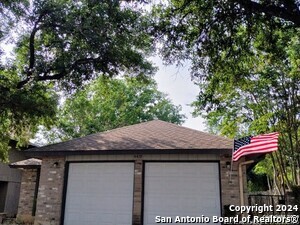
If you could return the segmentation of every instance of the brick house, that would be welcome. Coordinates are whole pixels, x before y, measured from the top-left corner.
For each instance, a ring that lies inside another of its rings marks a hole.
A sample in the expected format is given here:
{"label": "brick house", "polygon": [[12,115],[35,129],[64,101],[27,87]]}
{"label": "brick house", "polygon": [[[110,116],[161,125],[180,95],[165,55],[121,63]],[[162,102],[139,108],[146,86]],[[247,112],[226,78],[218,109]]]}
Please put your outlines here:
{"label": "brick house", "polygon": [[[182,216],[220,216],[225,214],[226,205],[232,204],[240,205],[240,198],[237,168],[235,164],[230,178],[231,153],[233,145],[233,140],[202,132],[158,120],[148,122],[141,123],[87,136],[56,144],[30,149],[26,152],[29,156],[38,158],[42,160],[42,164],[35,163],[19,164],[18,168],[23,167],[23,173],[18,216],[35,215],[35,225],[74,225],[92,224],[148,225],[155,224],[160,220]],[[37,185],[34,181],[39,181]]]}

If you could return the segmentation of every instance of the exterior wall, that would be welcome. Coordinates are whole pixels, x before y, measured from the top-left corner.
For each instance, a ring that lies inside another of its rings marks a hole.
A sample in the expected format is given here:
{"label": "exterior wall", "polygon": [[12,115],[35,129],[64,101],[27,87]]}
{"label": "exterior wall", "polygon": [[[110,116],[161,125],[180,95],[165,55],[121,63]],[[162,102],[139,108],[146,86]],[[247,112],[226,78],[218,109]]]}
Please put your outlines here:
{"label": "exterior wall", "polygon": [[143,187],[142,183],[143,171],[143,161],[138,159],[135,160],[134,183],[134,196],[133,203],[134,201],[133,208],[133,225],[138,225],[142,224],[142,217],[141,219],[142,211],[142,193]]}
{"label": "exterior wall", "polygon": [[237,163],[233,163],[233,167],[231,170],[231,155],[221,155],[220,165],[221,189],[222,204],[223,210],[223,215],[227,215],[229,213],[227,209],[227,206],[232,205],[240,205],[240,196],[239,185],[238,168]]}
{"label": "exterior wall", "polygon": [[43,158],[40,175],[40,182],[38,191],[37,206],[35,220],[34,225],[59,225],[60,221],[62,201],[62,197],[64,180],[65,158],[61,157],[55,158]]}
{"label": "exterior wall", "polygon": [[5,206],[5,210],[7,213],[9,217],[14,217],[17,215],[19,198],[21,196],[19,196],[21,184],[20,182],[9,182],[8,185],[6,202]]}
{"label": "exterior wall", "polygon": [[162,161],[194,161],[199,160],[206,161],[220,161],[220,185],[222,206],[221,207],[223,215],[225,213],[224,206],[231,204],[240,205],[238,177],[238,169],[235,163],[230,179],[230,168],[226,165],[231,162],[231,156],[227,155],[207,154],[140,154],[136,155],[126,154],[120,155],[81,155],[56,158],[43,158],[41,172],[36,214],[35,225],[60,225],[63,195],[63,191],[65,167],[65,161],[117,161],[134,160],[135,162],[134,192],[133,219],[133,224],[137,225],[142,223],[142,216],[143,171],[143,165],[144,161],[149,161],[153,160]]}
{"label": "exterior wall", "polygon": [[219,155],[215,154],[117,154],[119,155],[113,154],[115,155],[76,155],[68,156],[66,157],[66,161],[107,161],[123,161],[121,160],[127,161],[136,160],[149,161],[154,160],[163,161],[174,160],[172,161],[180,160],[184,161],[195,160],[203,161],[208,160],[214,160],[216,161],[220,159]]}
{"label": "exterior wall", "polygon": [[[108,160],[135,160],[135,182],[134,199],[133,224],[141,224],[142,196],[142,186],[141,182],[143,171],[142,172],[143,167],[142,165],[144,160],[162,160],[160,161],[177,160],[187,161],[192,160],[215,160],[220,161],[220,177],[222,209],[222,214],[226,214],[226,206],[231,204],[240,205],[240,198],[238,176],[238,163],[234,163],[232,171],[228,164],[231,166],[231,155],[227,154],[216,155],[208,154],[141,154],[136,155],[99,155],[95,156],[83,155],[69,156],[65,159],[68,161],[88,161],[93,160],[97,161]],[[243,178],[246,178],[245,173]]]}
{"label": "exterior wall", "polygon": [[25,158],[22,152],[18,150],[12,149],[9,152],[9,159],[9,163],[8,163],[1,163],[0,161],[0,181],[17,182],[21,183],[21,171],[17,169],[13,169],[9,167],[9,164],[10,163],[16,162],[19,161],[26,159]]}
{"label": "exterior wall", "polygon": [[[16,215],[17,213],[19,198],[21,179],[22,173],[21,171],[17,169],[13,169],[9,167],[8,163],[1,163],[0,161],[0,181],[3,182],[7,182],[7,190],[4,194],[3,198],[5,198],[4,212],[6,213],[8,217],[12,217]],[[9,152],[9,163],[12,163],[17,161],[24,160],[25,158],[22,152],[18,150],[12,149]]]}
{"label": "exterior wall", "polygon": [[33,214],[34,201],[35,201],[34,197],[35,197],[36,182],[38,178],[37,175],[37,170],[39,169],[25,169],[27,170],[23,170],[22,177],[21,187],[19,204],[18,209],[18,213],[17,218],[31,217]]}

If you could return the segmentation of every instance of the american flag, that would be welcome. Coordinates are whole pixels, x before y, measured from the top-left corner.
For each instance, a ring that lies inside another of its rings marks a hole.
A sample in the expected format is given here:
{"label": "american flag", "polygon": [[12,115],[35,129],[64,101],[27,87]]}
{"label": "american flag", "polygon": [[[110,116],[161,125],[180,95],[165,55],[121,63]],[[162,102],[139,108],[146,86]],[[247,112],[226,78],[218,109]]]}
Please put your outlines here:
{"label": "american flag", "polygon": [[279,134],[278,132],[274,132],[274,133],[258,135],[259,136],[250,136],[235,140],[234,141],[233,161],[237,161],[241,157],[247,155],[261,153],[266,153],[270,152],[275,151],[278,149],[278,138]]}

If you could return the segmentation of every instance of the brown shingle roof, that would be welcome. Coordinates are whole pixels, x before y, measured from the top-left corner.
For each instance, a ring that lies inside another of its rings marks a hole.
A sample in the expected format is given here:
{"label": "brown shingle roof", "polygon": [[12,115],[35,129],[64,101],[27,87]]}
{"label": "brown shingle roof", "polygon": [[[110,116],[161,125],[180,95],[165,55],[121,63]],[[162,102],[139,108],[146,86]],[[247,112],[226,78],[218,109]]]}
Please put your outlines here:
{"label": "brown shingle roof", "polygon": [[42,160],[33,158],[31,158],[29,159],[20,161],[12,163],[9,166],[12,168],[29,168],[34,167],[32,168],[39,167],[40,167],[42,163]]}
{"label": "brown shingle roof", "polygon": [[214,149],[232,149],[233,140],[184,127],[170,123],[158,120],[151,121],[119,128],[78,138],[63,142],[42,147],[35,148],[30,150],[31,152],[42,151],[81,151],[104,150],[134,150],[165,149],[207,149],[205,150]]}

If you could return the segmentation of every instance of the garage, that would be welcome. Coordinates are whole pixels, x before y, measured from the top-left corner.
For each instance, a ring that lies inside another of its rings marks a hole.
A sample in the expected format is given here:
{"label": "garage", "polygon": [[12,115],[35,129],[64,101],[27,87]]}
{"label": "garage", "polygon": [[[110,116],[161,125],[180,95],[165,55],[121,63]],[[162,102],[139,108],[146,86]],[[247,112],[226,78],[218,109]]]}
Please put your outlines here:
{"label": "garage", "polygon": [[96,163],[69,163],[68,176],[68,180],[66,194],[64,218],[64,225],[81,225],[85,224],[94,225],[132,225],[133,190],[134,178],[134,162],[98,162]]}
{"label": "garage", "polygon": [[[147,122],[128,126],[94,134],[59,143],[28,150],[28,156],[41,159],[40,174],[35,170],[24,167],[22,174],[21,199],[18,210],[18,217],[26,216],[32,212],[33,205],[36,201],[36,210],[34,220],[34,224],[71,225],[149,225],[157,224],[156,216],[173,218],[171,223],[184,224],[189,222],[178,222],[173,217],[192,218],[219,216],[226,216],[226,208],[229,204],[240,205],[239,179],[239,170],[235,163],[230,169],[233,140],[199,131],[158,120]],[[36,200],[34,196],[34,191],[37,185],[39,186]],[[34,183],[36,175],[40,178],[38,184]],[[202,224],[209,224],[203,220]]]}
{"label": "garage", "polygon": [[180,216],[184,217],[189,216],[193,217],[200,216],[221,216],[220,205],[220,191],[219,164],[216,162],[145,162],[144,193],[144,210],[143,215],[144,225],[149,225],[156,224],[155,219],[156,216],[167,217],[173,218],[173,224],[175,216]]}

